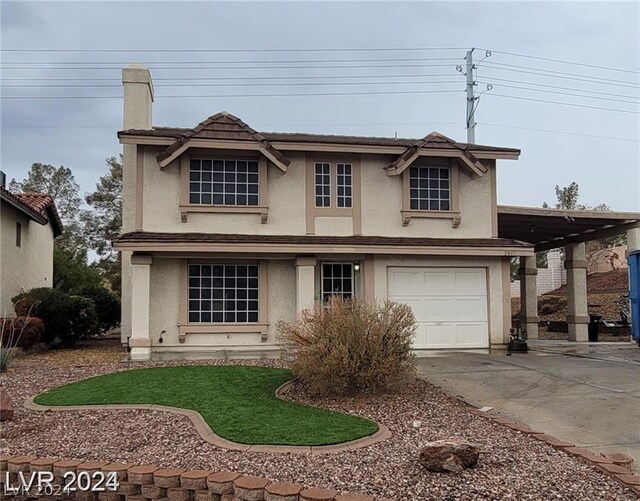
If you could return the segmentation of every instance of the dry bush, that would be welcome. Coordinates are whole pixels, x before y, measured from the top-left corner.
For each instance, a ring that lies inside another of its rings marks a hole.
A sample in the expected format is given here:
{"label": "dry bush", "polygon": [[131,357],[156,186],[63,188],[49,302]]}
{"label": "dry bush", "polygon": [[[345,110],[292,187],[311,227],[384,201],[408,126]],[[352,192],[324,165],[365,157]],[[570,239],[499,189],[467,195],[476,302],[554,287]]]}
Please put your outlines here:
{"label": "dry bush", "polygon": [[353,299],[349,300],[333,297],[326,303],[317,305],[311,310],[304,310],[295,323],[280,321],[277,326],[279,339],[285,351],[294,357],[292,372],[306,384],[312,393],[319,396],[382,392],[398,390],[407,379],[416,375],[411,350],[416,327],[415,319],[410,306],[389,301],[381,302],[366,302]]}
{"label": "dry bush", "polygon": [[0,345],[6,348],[14,347],[15,348],[21,348],[26,350],[32,347],[40,341],[44,334],[44,323],[40,318],[34,317],[24,316],[22,317],[8,317],[0,318]]}

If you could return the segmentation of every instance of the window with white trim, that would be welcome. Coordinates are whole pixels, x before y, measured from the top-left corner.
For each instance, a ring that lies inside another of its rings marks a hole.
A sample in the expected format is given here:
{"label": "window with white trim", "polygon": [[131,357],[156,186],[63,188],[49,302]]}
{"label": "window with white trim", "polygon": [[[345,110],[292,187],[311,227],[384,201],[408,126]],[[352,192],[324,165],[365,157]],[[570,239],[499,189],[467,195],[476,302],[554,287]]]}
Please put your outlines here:
{"label": "window with white trim", "polygon": [[351,298],[354,293],[354,274],[353,263],[322,263],[321,270],[321,291],[322,299],[325,300],[332,296],[339,296],[345,299]]}
{"label": "window with white trim", "polygon": [[244,206],[259,206],[259,165],[257,160],[190,159],[189,172],[189,204],[199,205]]}
{"label": "window with white trim", "polygon": [[410,210],[417,210],[440,211],[451,211],[451,173],[449,168],[435,167],[410,167],[409,172]]}
{"label": "window with white trim", "polygon": [[331,207],[331,184],[330,180],[331,166],[329,163],[315,163],[315,207]]}
{"label": "window with white trim", "polygon": [[337,207],[342,208],[352,208],[352,164],[338,163],[336,167],[337,169]]}
{"label": "window with white trim", "polygon": [[259,303],[258,294],[258,264],[190,264],[188,268],[188,319],[190,323],[249,323],[258,322]]}

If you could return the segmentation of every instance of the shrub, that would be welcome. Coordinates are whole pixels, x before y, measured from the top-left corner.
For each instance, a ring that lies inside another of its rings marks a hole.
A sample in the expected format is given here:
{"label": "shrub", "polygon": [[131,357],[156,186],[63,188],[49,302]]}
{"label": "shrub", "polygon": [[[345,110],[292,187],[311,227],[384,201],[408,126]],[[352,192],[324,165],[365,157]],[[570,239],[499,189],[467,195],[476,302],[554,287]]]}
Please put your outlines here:
{"label": "shrub", "polygon": [[21,317],[8,317],[0,318],[0,346],[7,348],[16,348],[29,349],[39,342],[43,337],[45,328],[44,323],[40,318],[27,316]]}
{"label": "shrub", "polygon": [[54,289],[44,288],[37,288],[20,294],[12,299],[17,316],[24,316],[29,311],[43,320],[45,326],[44,335],[42,341],[50,345],[57,339],[64,346],[72,346],[78,340],[89,337],[97,333],[97,325],[98,321],[95,305],[91,299],[76,296],[72,296]]}
{"label": "shrub", "polygon": [[330,299],[327,304],[318,305],[312,310],[304,310],[294,324],[280,321],[277,326],[279,337],[284,349],[295,357],[291,371],[304,382],[314,395],[345,395],[399,390],[403,383],[416,374],[411,351],[416,325],[410,306],[389,301],[372,303],[355,300],[343,300],[337,297]]}
{"label": "shrub", "polygon": [[91,299],[95,304],[97,315],[97,327],[99,332],[103,333],[120,324],[121,309],[120,299],[114,293],[103,286],[97,286],[86,286],[78,290],[77,295],[82,297]]}

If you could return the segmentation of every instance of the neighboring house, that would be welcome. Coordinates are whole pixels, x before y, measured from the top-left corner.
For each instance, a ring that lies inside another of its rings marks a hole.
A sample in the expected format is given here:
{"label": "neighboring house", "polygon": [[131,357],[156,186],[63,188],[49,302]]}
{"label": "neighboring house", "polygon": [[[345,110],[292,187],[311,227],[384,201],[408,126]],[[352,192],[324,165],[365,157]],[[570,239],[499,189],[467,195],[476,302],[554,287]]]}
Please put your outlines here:
{"label": "neighboring house", "polygon": [[520,150],[459,143],[434,132],[420,140],[285,133],[257,132],[228,112],[214,114],[192,129],[152,127],[153,84],[145,68],[124,68],[124,130],[118,134],[124,150],[123,234],[113,243],[123,256],[123,340],[129,339],[132,358],[147,358],[151,353],[231,350],[244,351],[276,349],[276,324],[280,320],[294,320],[297,313],[330,295],[401,301],[411,305],[418,320],[415,349],[504,347],[511,324],[509,262],[512,256],[533,256],[532,245],[498,237],[496,194],[496,159],[517,160]]}
{"label": "neighboring house", "polygon": [[14,194],[0,185],[0,316],[13,315],[12,297],[23,291],[38,287],[51,287],[53,279],[53,252],[54,238],[62,233],[62,225],[53,200],[49,195],[38,193]]}

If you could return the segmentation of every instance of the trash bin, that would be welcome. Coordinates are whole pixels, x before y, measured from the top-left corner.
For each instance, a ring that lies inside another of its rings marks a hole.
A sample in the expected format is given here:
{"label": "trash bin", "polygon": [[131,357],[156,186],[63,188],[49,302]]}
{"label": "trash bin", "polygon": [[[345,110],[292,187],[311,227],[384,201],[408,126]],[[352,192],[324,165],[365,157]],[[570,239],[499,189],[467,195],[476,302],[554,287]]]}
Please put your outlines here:
{"label": "trash bin", "polygon": [[589,314],[590,320],[588,328],[588,338],[589,342],[598,342],[598,326],[604,315],[594,314]]}

